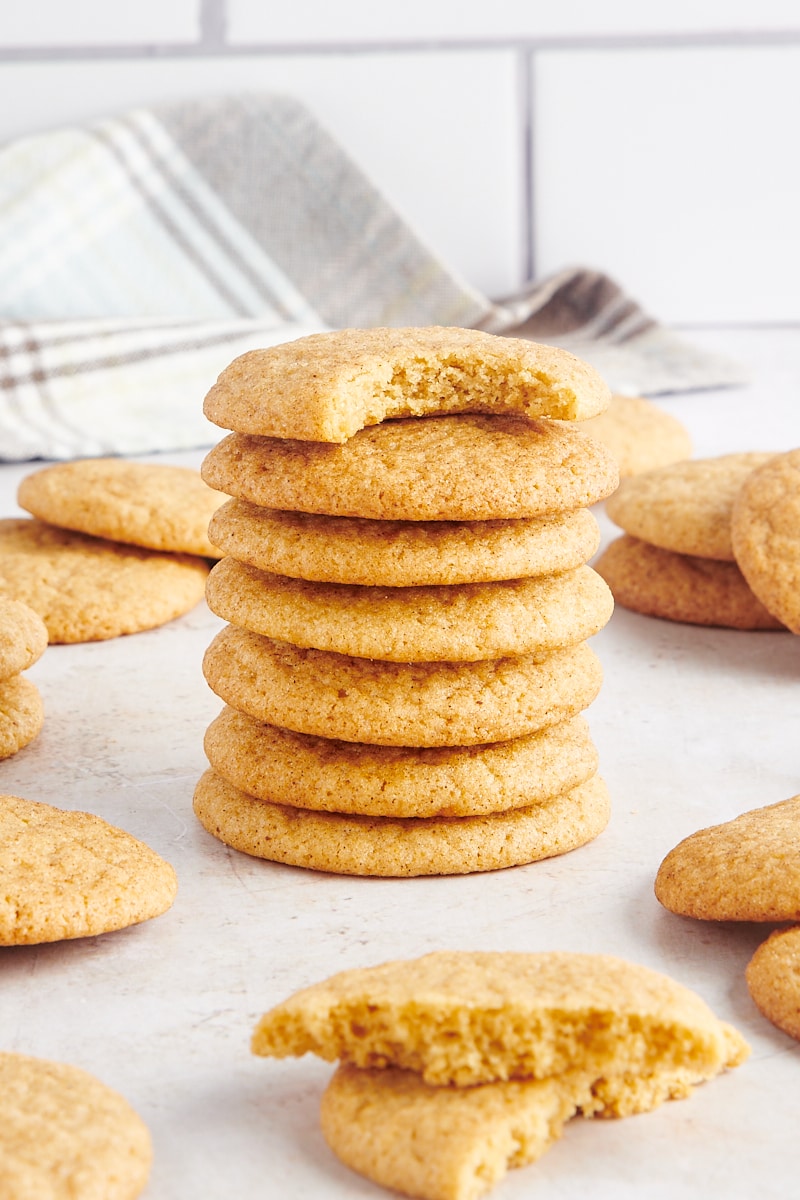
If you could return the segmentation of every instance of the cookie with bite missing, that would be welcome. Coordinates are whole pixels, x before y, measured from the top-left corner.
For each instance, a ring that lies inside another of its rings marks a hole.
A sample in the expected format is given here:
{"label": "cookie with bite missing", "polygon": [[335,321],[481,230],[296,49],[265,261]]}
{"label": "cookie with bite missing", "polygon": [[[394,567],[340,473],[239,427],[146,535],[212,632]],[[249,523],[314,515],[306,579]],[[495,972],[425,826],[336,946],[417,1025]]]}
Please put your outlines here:
{"label": "cookie with bite missing", "polygon": [[209,565],[203,557],[162,553],[62,529],[33,518],[0,519],[0,596],[20,600],[39,614],[47,629],[50,642],[67,643],[101,640],[153,628],[187,612],[203,599]]}
{"label": "cookie with bite missing", "polygon": [[529,655],[470,663],[390,663],[300,648],[229,626],[218,632],[204,654],[203,671],[211,690],[230,706],[259,720],[313,736],[391,746],[464,746],[522,736],[573,716],[587,708],[598,695],[603,673],[597,656],[586,643],[546,655]]}
{"label": "cookie with bite missing", "polygon": [[642,541],[676,553],[730,562],[734,561],[731,532],[733,504],[740,489],[752,472],[770,460],[772,454],[752,451],[678,462],[623,480],[615,493],[606,502],[606,514],[626,533]]}
{"label": "cookie with bite missing", "polygon": [[732,516],[732,546],[737,563],[750,587],[771,613],[795,634],[800,633],[800,450],[793,450],[774,457],[754,471],[744,482],[734,502]]}
{"label": "cookie with bite missing", "polygon": [[208,538],[208,522],[226,497],[210,488],[193,468],[169,464],[141,463],[121,458],[96,458],[59,463],[42,468],[25,477],[19,485],[17,497],[19,505],[35,517],[52,525],[106,539],[156,550],[218,558],[218,551]]}
{"label": "cookie with bite missing", "polygon": [[264,723],[226,706],[206,731],[204,746],[213,771],[244,792],[275,803],[316,810],[384,817],[476,816],[530,806],[571,790],[597,772],[598,758],[586,721],[579,716],[519,738],[481,745],[431,748],[380,746],[311,736]]}
{"label": "cookie with bite missing", "polygon": [[757,948],[746,969],[746,981],[751,996],[761,1013],[777,1027],[795,1039],[800,1041],[800,926],[787,929],[773,931],[764,943]]}
{"label": "cookie with bite missing", "polygon": [[261,507],[354,518],[412,521],[476,521],[541,517],[587,507],[609,495],[618,486],[618,468],[610,452],[572,425],[559,422],[529,422],[512,416],[463,415],[389,421],[363,430],[342,445],[231,433],[209,452],[200,469],[208,486]]}
{"label": "cookie with bite missing", "polygon": [[77,1066],[0,1050],[0,1193],[9,1200],[78,1200],[136,1200],[147,1184],[152,1162],[152,1142],[146,1125],[123,1096]]}
{"label": "cookie with bite missing", "polygon": [[611,814],[607,787],[597,775],[569,792],[525,808],[473,817],[389,818],[315,811],[281,805],[247,795],[209,769],[196,784],[193,803],[195,814],[207,831],[227,845],[252,856],[299,867],[345,875],[391,877],[462,874],[503,869],[566,853],[589,842],[604,830]]}
{"label": "cookie with bite missing", "polygon": [[597,633],[610,619],[614,603],[607,583],[587,565],[556,575],[493,582],[422,587],[387,588],[310,582],[268,573],[226,557],[211,570],[206,587],[206,598],[211,611],[234,626],[303,648],[312,648],[344,655],[395,662],[473,661],[542,652],[580,643]]}
{"label": "cookie with bite missing", "polygon": [[380,1185],[425,1200],[474,1200],[499,1182],[510,1168],[519,1168],[538,1160],[559,1137],[566,1123],[583,1107],[591,1108],[591,1079],[577,1071],[556,1078],[489,1083],[467,1088],[429,1086],[416,1073],[391,1068],[364,1070],[348,1065],[339,1066],[322,1096],[320,1117],[323,1135],[336,1156],[353,1170]]}
{"label": "cookie with bite missing", "polygon": [[786,627],[769,612],[752,591],[735,563],[669,551],[625,534],[611,542],[592,566],[610,586],[616,604],[635,612],[672,621],[745,630],[782,630]]}
{"label": "cookie with bite missing", "polygon": [[578,1069],[609,1085],[609,1100],[616,1094],[621,1115],[627,1081],[633,1084],[630,1111],[635,1111],[636,1081],[663,1074],[679,1094],[688,1095],[693,1085],[745,1060],[748,1048],[738,1031],[718,1019],[698,995],[660,972],[607,955],[554,951],[541,953],[441,950],[421,957],[348,970],[300,990],[268,1010],[257,1023],[250,1046],[256,1055],[280,1058],[309,1054],[367,1069],[395,1067],[418,1073],[428,1085],[465,1087],[511,1079],[550,1079]]}
{"label": "cookie with bite missing", "polygon": [[29,668],[41,657],[48,644],[47,629],[38,614],[27,605],[19,601],[0,595],[0,682]]}
{"label": "cookie with bite missing", "polygon": [[138,839],[92,814],[68,810],[10,795],[0,796],[0,876],[4,881],[0,899],[0,945],[27,945],[91,936],[118,930],[159,915],[171,907],[177,888],[175,872],[168,862]]}
{"label": "cookie with bite missing", "polygon": [[269,437],[343,443],[363,428],[394,418],[434,414],[475,412],[582,420],[603,411],[610,400],[609,389],[595,369],[563,349],[474,330],[439,327],[347,329],[313,335],[239,356],[223,371],[204,401],[205,417],[224,428]]}
{"label": "cookie with bite missing", "polygon": [[724,921],[773,922],[800,920],[800,799],[799,795],[783,801],[746,812],[731,820],[692,833],[669,852],[659,867],[655,882],[655,892],[659,901],[672,912],[699,919]]}
{"label": "cookie with bite missing", "polygon": [[244,500],[231,499],[215,513],[209,526],[209,537],[221,553],[263,571],[312,581],[360,585],[396,587],[471,583],[551,574],[574,569],[592,557],[600,544],[598,520],[585,508],[546,517],[491,521],[377,521],[363,518],[337,517],[263,508]]}

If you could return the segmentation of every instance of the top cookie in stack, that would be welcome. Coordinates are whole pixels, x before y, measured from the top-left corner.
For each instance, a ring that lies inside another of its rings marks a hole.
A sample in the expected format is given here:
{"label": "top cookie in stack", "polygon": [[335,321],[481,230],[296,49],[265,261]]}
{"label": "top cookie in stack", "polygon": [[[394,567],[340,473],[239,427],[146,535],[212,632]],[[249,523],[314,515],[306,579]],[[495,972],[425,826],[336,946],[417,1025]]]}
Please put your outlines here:
{"label": "top cookie in stack", "polygon": [[591,417],[607,405],[609,392],[592,369],[561,350],[465,329],[342,330],[247,354],[232,363],[206,398],[205,414],[232,433],[210,452],[201,471],[207,483],[233,497],[214,517],[209,535],[225,556],[208,578],[208,605],[229,624],[208,649],[204,667],[210,687],[229,705],[208,731],[205,748],[212,766],[196,788],[195,811],[209,831],[240,850],[289,863],[352,874],[407,875],[494,869],[565,851],[594,837],[608,821],[608,801],[581,711],[594,699],[601,679],[596,658],[584,643],[608,621],[613,603],[606,584],[586,565],[600,539],[588,507],[615,489],[618,473],[609,452],[563,421]]}

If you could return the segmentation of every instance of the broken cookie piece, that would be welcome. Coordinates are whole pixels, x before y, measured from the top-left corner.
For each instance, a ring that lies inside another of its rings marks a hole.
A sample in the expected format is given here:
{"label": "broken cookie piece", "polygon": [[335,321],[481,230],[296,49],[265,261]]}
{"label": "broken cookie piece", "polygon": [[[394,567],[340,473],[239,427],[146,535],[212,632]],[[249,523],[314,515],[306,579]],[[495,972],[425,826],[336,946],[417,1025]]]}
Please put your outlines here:
{"label": "broken cookie piece", "polygon": [[310,1052],[341,1063],[322,1100],[323,1134],[342,1161],[378,1183],[427,1200],[476,1200],[511,1168],[540,1158],[573,1115],[620,1117],[651,1110],[667,1100],[688,1097],[694,1086],[745,1060],[749,1048],[736,1030],[717,1019],[700,997],[665,975],[611,956],[562,952],[526,953],[444,951],[369,968],[346,971],[297,993],[262,1016],[251,1041],[254,1053],[278,1058]]}

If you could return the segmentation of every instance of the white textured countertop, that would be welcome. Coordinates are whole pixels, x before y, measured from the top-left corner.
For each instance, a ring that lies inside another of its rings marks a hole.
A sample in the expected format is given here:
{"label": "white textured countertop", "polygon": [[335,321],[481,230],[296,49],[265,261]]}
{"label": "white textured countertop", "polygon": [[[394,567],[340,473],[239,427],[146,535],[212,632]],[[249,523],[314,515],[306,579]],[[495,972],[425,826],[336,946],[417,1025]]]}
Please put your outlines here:
{"label": "white textured countertop", "polygon": [[[432,879],[382,880],[335,877],[274,865],[229,850],[206,834],[190,811],[193,786],[205,767],[202,732],[221,706],[201,677],[201,655],[221,623],[202,607],[156,631],[100,643],[51,647],[29,673],[46,702],[45,727],[34,744],[0,765],[0,791],[96,813],[145,840],[176,867],[180,894],[169,913],[121,933],[51,945],[0,950],[0,1047],[75,1063],[124,1093],[154,1134],[155,1162],[146,1200],[236,1200],[377,1197],[387,1194],[341,1166],[324,1144],[317,1120],[319,1096],[333,1068],[316,1060],[274,1062],[250,1056],[249,1035],[260,1012],[298,988],[340,970],[441,948],[598,951],[616,954],[663,971],[700,993],[720,1017],[738,1026],[753,1047],[748,1063],[698,1089],[692,1098],[625,1121],[575,1121],[540,1163],[512,1173],[493,1194],[500,1198],[633,1198],[786,1197],[796,1194],[800,1157],[797,1129],[800,1047],[758,1015],[745,987],[744,966],[770,927],[714,925],[674,917],[653,898],[653,877],[662,858],[681,838],[701,827],[800,792],[800,640],[787,633],[746,633],[677,625],[618,610],[593,644],[605,668],[602,694],[587,713],[614,804],[610,826],[593,844],[559,858],[491,874]],[[693,340],[748,362],[754,375],[750,387],[661,400],[691,430],[696,456],[800,446],[800,329],[692,333]],[[31,464],[0,467],[0,515],[16,515],[15,486]],[[164,456],[170,461],[199,462],[202,454]],[[600,513],[606,541],[615,530]]]}

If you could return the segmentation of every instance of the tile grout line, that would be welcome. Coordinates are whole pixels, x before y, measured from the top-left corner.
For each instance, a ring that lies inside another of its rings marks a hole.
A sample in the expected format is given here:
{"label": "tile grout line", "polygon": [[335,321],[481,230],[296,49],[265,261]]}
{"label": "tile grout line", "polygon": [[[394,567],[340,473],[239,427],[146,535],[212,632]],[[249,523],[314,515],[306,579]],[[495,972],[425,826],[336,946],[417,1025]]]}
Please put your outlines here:
{"label": "tile grout line", "polygon": [[200,53],[206,54],[210,51],[218,51],[226,47],[227,35],[227,0],[200,0],[199,18],[200,22],[200,39],[197,45]]}
{"label": "tile grout line", "polygon": [[201,28],[199,40],[184,42],[160,42],[125,45],[112,44],[84,46],[49,45],[0,47],[0,62],[67,61],[78,59],[132,59],[136,58],[226,56],[230,57],[273,56],[278,57],[424,53],[513,51],[530,54],[551,51],[600,51],[658,49],[665,50],[731,48],[783,47],[800,44],[800,29],[697,32],[693,33],[565,35],[546,37],[520,37],[463,39],[441,38],[422,38],[397,41],[288,42],[281,44],[270,42],[232,43],[227,40],[227,0],[201,0]]}
{"label": "tile grout line", "polygon": [[535,56],[531,51],[521,51],[517,57],[518,110],[521,127],[522,210],[524,223],[521,243],[522,259],[522,283],[531,282],[536,276],[536,212],[534,186],[535,178],[534,108]]}

